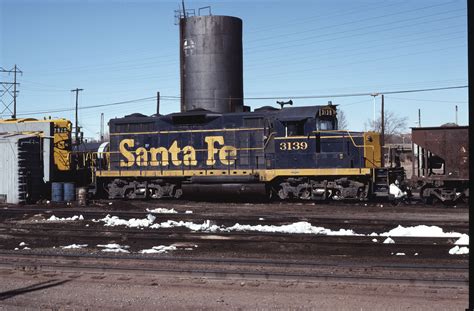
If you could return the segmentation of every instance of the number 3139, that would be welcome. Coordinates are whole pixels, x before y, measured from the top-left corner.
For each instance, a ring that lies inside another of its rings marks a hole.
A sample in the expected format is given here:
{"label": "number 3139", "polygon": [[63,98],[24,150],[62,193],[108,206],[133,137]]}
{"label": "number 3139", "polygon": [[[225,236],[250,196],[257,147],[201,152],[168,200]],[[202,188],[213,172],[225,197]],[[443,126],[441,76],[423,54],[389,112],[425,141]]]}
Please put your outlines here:
{"label": "number 3139", "polygon": [[288,150],[306,150],[308,147],[308,143],[306,142],[283,142],[279,144],[280,150],[290,151]]}

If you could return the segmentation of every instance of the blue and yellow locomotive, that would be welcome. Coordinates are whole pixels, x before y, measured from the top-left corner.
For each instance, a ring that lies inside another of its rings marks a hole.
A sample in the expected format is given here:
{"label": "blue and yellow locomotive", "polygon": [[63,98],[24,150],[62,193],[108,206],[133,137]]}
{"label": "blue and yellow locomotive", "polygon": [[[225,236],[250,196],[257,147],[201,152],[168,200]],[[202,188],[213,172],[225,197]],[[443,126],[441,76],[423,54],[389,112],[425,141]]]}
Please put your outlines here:
{"label": "blue and yellow locomotive", "polygon": [[374,132],[355,132],[338,129],[336,105],[319,106],[274,108],[265,106],[252,112],[218,113],[205,110],[197,110],[166,115],[147,116],[136,114],[110,120],[110,151],[97,166],[95,183],[98,192],[105,191],[109,198],[155,198],[170,197],[179,198],[183,194],[249,194],[262,193],[282,199],[294,198],[307,199],[364,199],[375,196],[389,197],[389,184],[404,173],[381,167],[381,148],[379,134]]}

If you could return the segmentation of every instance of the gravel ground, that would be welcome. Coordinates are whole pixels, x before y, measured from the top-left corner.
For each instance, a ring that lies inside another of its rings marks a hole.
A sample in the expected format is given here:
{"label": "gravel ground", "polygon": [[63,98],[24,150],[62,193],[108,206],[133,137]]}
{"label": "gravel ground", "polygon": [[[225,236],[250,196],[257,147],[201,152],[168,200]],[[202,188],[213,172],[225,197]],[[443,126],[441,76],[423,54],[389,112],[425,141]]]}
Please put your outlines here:
{"label": "gravel ground", "polygon": [[[467,307],[468,299],[467,287],[420,286],[393,284],[376,284],[337,282],[313,282],[245,280],[232,279],[223,280],[161,277],[141,275],[69,273],[32,272],[0,268],[0,310],[80,310],[84,309],[95,310],[133,309],[154,310],[187,310],[256,309],[260,310],[281,309],[348,310],[463,310]],[[395,227],[397,220],[414,220],[423,224],[423,220],[468,221],[468,208],[448,208],[441,206],[394,206],[382,203],[333,204],[318,204],[294,202],[281,204],[168,201],[149,202],[113,201],[100,201],[88,207],[112,212],[120,210],[141,210],[159,208],[172,208],[183,213],[188,210],[205,215],[241,215],[257,217],[261,215],[291,215],[303,219],[307,217],[331,217],[348,219],[363,218],[393,220]],[[204,255],[201,248],[185,255],[198,256],[240,257],[238,253],[207,249]],[[440,263],[446,259],[422,258],[395,258],[391,256],[383,261],[422,263]],[[376,260],[377,256],[368,254],[356,254],[346,257],[326,259],[331,260],[359,263],[369,259]],[[32,223],[39,219],[27,217],[22,220],[4,219],[4,223]],[[308,259],[308,255],[287,253],[279,249],[279,257],[292,256]],[[265,247],[256,248],[259,257],[264,258],[272,254]],[[241,257],[254,257],[256,253],[249,250],[241,252]],[[65,208],[65,205],[44,204],[48,209]]]}
{"label": "gravel ground", "polygon": [[304,309],[323,310],[464,310],[467,306],[468,297],[467,288],[439,288],[404,286],[389,284],[370,285],[330,282],[311,283],[286,281],[282,282],[268,282],[256,281],[162,278],[154,278],[143,276],[115,275],[91,276],[86,274],[64,275],[52,275],[29,274],[22,272],[15,272],[10,274],[0,274],[0,310],[75,310],[79,309],[102,310],[127,309],[158,310],[219,310],[223,309],[242,310],[254,309],[263,310],[277,309],[294,310]]}

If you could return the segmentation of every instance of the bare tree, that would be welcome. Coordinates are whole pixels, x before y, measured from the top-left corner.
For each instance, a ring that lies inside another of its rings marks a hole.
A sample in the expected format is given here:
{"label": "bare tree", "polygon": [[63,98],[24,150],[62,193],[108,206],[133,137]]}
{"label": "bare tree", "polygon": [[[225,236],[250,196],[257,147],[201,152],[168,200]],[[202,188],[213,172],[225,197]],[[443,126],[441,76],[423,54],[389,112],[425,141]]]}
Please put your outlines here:
{"label": "bare tree", "polygon": [[[384,120],[384,124],[385,138],[386,142],[390,142],[397,137],[406,132],[407,128],[408,121],[408,117],[397,116],[394,112],[390,111],[385,111]],[[381,121],[381,117],[375,120],[369,120],[365,123],[365,127],[372,131],[381,132],[382,125]]]}
{"label": "bare tree", "polygon": [[343,130],[348,128],[348,123],[345,114],[343,110],[338,110],[337,115],[338,125],[338,129],[343,129]]}

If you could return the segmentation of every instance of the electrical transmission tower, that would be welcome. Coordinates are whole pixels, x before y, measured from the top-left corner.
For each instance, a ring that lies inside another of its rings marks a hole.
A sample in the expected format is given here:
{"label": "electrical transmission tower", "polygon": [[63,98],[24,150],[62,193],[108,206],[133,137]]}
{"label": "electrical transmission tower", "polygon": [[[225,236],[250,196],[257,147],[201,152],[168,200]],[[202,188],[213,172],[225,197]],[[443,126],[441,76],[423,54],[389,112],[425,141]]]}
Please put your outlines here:
{"label": "electrical transmission tower", "polygon": [[[16,64],[11,70],[7,70],[0,66],[0,73],[8,73],[9,75],[13,73],[13,82],[6,82],[0,81],[1,88],[0,91],[0,101],[2,110],[0,113],[1,116],[5,111],[9,111],[12,115],[12,118],[16,118],[16,106],[17,108],[16,101],[17,95],[19,91],[17,91],[17,85],[20,85],[17,82],[17,73],[24,73],[18,68]],[[13,112],[11,107],[13,104]]]}
{"label": "electrical transmission tower", "polygon": [[80,91],[83,91],[83,89],[75,88],[77,89],[71,90],[71,92],[75,92],[75,131],[75,144],[77,145],[81,144],[79,142],[79,134],[78,115],[78,95]]}

